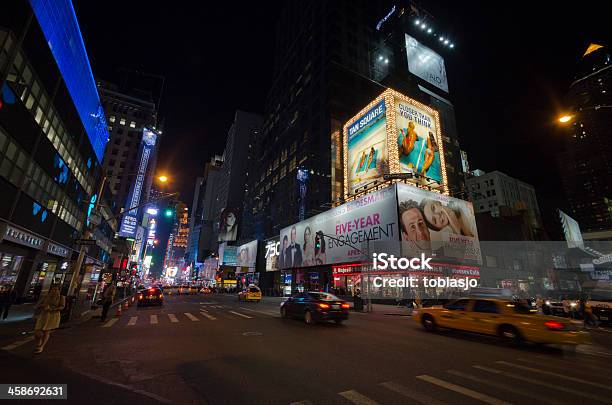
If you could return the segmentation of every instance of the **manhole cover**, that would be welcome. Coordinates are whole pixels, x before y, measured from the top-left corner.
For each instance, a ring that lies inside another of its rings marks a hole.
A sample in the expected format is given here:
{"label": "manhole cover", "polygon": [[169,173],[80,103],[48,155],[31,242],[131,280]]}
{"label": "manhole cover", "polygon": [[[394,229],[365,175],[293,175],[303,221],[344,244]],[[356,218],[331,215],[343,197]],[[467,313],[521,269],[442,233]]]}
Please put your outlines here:
{"label": "manhole cover", "polygon": [[241,334],[244,336],[259,336],[263,335],[263,333],[254,331],[248,331]]}

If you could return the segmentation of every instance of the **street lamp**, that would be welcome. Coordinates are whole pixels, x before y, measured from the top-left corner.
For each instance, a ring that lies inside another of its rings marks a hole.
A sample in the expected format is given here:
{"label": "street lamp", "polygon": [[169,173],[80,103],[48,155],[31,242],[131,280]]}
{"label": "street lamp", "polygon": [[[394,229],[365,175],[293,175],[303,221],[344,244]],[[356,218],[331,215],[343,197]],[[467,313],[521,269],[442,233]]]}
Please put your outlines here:
{"label": "street lamp", "polygon": [[561,123],[566,123],[572,120],[573,119],[573,115],[564,115],[560,117],[559,116],[558,121]]}
{"label": "street lamp", "polygon": [[578,108],[577,110],[567,114],[564,114],[557,118],[558,122],[562,124],[566,124],[574,120],[575,116],[579,114],[584,111],[593,110],[597,111],[598,110],[604,108],[612,108],[612,105],[598,105],[594,106],[591,106]]}
{"label": "street lamp", "polygon": [[165,175],[160,175],[159,177],[158,175],[158,180],[162,183],[166,183],[168,181],[168,177]]}

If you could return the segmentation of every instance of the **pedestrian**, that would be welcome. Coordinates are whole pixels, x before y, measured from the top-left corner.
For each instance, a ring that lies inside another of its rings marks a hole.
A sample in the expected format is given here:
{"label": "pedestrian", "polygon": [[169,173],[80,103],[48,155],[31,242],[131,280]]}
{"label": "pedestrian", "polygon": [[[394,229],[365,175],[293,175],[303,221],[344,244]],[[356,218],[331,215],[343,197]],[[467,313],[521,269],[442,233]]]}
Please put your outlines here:
{"label": "pedestrian", "polygon": [[65,297],[60,294],[59,286],[53,285],[50,289],[47,295],[42,298],[37,305],[37,310],[36,323],[34,329],[35,341],[36,343],[34,353],[38,354],[42,352],[49,339],[50,331],[58,328],[61,320],[61,312],[65,306]]}
{"label": "pedestrian", "polygon": [[105,321],[107,319],[107,315],[114,298],[116,291],[116,287],[114,283],[108,286],[102,293],[102,304],[103,308],[102,310],[101,321]]}
{"label": "pedestrian", "polygon": [[14,287],[8,287],[0,293],[0,315],[2,320],[6,320],[11,306],[15,301],[16,295]]}

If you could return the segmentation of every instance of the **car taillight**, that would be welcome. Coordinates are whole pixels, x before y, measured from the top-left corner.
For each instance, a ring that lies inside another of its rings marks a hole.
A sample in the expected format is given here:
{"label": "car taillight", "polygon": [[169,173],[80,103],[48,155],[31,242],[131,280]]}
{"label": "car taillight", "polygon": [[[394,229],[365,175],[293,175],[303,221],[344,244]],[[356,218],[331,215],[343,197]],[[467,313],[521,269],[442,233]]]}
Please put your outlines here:
{"label": "car taillight", "polygon": [[544,324],[548,329],[553,330],[562,330],[566,328],[565,324],[562,323],[557,321],[550,320],[545,322],[544,323]]}
{"label": "car taillight", "polygon": [[144,299],[143,298],[143,296],[141,293],[138,298],[140,300]]}
{"label": "car taillight", "polygon": [[163,294],[159,294],[159,298],[163,298]]}
{"label": "car taillight", "polygon": [[351,306],[347,303],[345,303],[340,306],[345,309],[351,308],[349,307]]}
{"label": "car taillight", "polygon": [[331,307],[329,306],[331,305],[323,303],[319,303],[318,306],[323,309],[327,309]]}

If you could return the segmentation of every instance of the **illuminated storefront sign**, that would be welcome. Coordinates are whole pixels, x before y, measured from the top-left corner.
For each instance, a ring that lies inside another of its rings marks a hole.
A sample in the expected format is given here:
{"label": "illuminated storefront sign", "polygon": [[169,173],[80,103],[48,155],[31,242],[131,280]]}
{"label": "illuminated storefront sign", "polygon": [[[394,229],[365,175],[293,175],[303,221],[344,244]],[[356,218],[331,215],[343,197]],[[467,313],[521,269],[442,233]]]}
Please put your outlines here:
{"label": "illuminated storefront sign", "polygon": [[448,193],[444,151],[439,115],[437,111],[413,99],[391,89],[387,89],[360,112],[345,124],[343,133],[344,153],[344,192],[345,198],[367,190],[384,181],[387,175],[401,175],[414,184],[434,188],[444,193]]}
{"label": "illuminated storefront sign", "polygon": [[143,132],[143,137],[141,143],[141,157],[136,178],[128,196],[125,208],[127,212],[123,217],[120,228],[119,235],[125,237],[134,237],[136,232],[138,211],[138,208],[130,210],[130,208],[138,207],[139,205],[147,171],[148,163],[155,147],[157,136],[154,132],[144,127]]}

